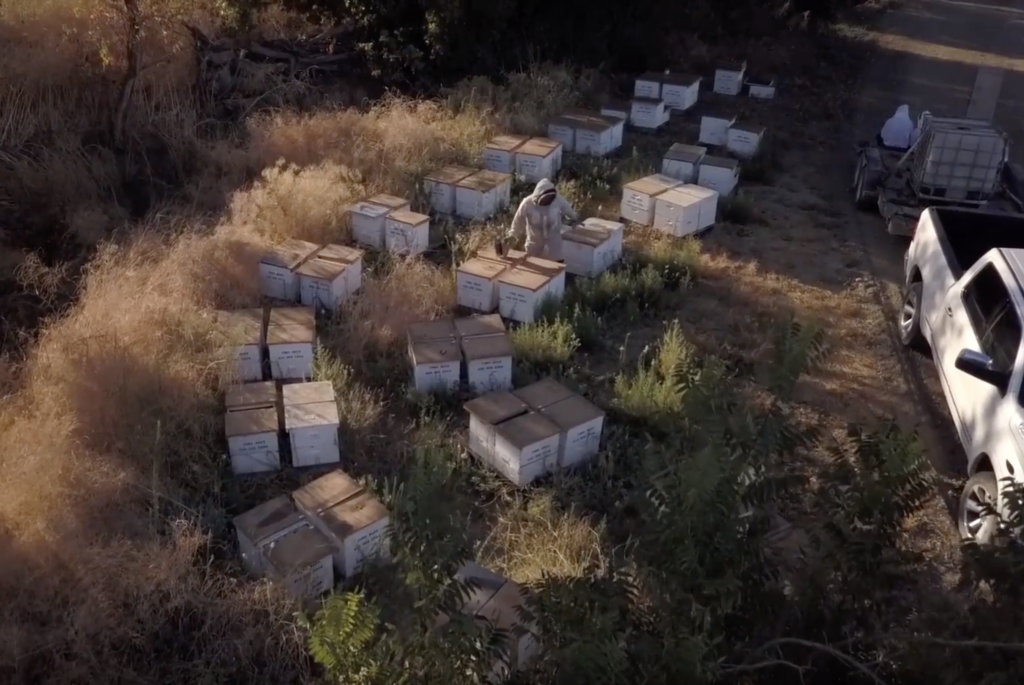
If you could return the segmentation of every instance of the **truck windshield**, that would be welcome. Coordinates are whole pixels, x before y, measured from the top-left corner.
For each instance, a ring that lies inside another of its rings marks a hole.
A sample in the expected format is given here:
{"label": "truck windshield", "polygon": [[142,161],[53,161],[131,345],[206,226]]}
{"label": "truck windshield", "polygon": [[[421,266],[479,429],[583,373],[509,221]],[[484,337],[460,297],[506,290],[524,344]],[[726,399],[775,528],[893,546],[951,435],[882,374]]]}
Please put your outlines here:
{"label": "truck windshield", "polygon": [[963,288],[963,302],[981,351],[992,359],[997,369],[1008,372],[1012,371],[1022,337],[1021,323],[1005,284],[997,269],[993,264],[988,264]]}

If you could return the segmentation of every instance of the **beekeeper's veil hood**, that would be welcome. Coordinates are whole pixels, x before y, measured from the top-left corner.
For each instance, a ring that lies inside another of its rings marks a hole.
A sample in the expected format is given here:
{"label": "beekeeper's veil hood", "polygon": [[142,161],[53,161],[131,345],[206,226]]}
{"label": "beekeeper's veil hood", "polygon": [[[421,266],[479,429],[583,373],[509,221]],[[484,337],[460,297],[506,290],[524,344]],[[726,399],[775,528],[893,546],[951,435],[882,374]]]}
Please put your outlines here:
{"label": "beekeeper's veil hood", "polygon": [[904,104],[899,106],[895,114],[895,117],[900,118],[906,117],[908,119],[910,118],[909,109],[908,105]]}
{"label": "beekeeper's veil hood", "polygon": [[542,195],[556,191],[555,185],[549,179],[545,178],[537,183],[531,197],[535,200],[539,199]]}

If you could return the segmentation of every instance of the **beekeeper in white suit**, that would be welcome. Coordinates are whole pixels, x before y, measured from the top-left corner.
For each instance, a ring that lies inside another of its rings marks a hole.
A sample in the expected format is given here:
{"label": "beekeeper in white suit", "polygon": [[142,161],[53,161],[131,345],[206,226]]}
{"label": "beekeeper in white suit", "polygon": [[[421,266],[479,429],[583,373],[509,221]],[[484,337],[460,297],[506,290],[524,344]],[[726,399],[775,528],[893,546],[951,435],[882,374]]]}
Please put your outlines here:
{"label": "beekeeper in white suit", "polygon": [[883,126],[878,136],[878,142],[884,147],[896,150],[907,150],[911,144],[911,138],[915,127],[909,113],[909,107],[901,104],[893,116],[888,119]]}
{"label": "beekeeper in white suit", "polygon": [[537,183],[533,192],[521,202],[515,214],[506,238],[513,241],[526,233],[525,251],[531,256],[541,257],[555,261],[563,261],[562,246],[562,233],[568,228],[563,225],[563,216],[574,222],[578,220],[578,214],[566,200],[558,194],[554,184],[548,179],[543,179]]}

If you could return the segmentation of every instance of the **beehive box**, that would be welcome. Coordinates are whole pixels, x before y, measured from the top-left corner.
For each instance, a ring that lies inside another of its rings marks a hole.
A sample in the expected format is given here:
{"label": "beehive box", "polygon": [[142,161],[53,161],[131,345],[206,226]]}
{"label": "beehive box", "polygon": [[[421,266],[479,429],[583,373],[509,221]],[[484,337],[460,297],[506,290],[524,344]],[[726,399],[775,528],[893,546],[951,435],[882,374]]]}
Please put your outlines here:
{"label": "beehive box", "polygon": [[519,263],[523,268],[540,273],[550,278],[550,284],[548,288],[550,294],[559,299],[564,295],[565,289],[565,276],[566,270],[564,264],[554,261],[538,257],[527,256]]}
{"label": "beehive box", "polygon": [[461,375],[461,355],[457,338],[457,331],[452,320],[446,318],[410,325],[408,333],[408,351],[412,368],[413,387],[418,391],[426,393],[442,391],[452,391],[458,388]]}
{"label": "beehive box", "polygon": [[456,331],[456,335],[460,338],[479,336],[499,335],[507,333],[507,329],[499,314],[487,314],[485,315],[475,315],[467,317],[458,318],[454,320],[454,326]]}
{"label": "beehive box", "polygon": [[424,187],[430,198],[431,207],[435,212],[446,215],[451,215],[455,213],[456,205],[456,184],[475,173],[477,169],[456,165],[451,165],[436,170],[426,175],[424,182]]}
{"label": "beehive box", "polygon": [[473,310],[488,313],[493,312],[498,306],[498,278],[509,266],[496,261],[476,257],[468,260],[458,266],[456,272],[457,304]]}
{"label": "beehive box", "polygon": [[576,275],[588,277],[594,277],[603,272],[616,261],[614,238],[610,230],[581,225],[573,228],[563,234],[563,255],[567,272]]}
{"label": "beehive box", "polygon": [[470,416],[468,448],[470,452],[489,465],[517,486],[524,486],[547,473],[548,467],[557,457],[559,441],[559,427],[538,413],[528,409],[523,401],[507,391],[486,394],[467,403],[464,407]]}
{"label": "beehive box", "polygon": [[653,72],[649,72],[636,78],[634,85],[634,97],[658,100],[662,99],[662,85],[664,74]]}
{"label": "beehive box", "polygon": [[512,390],[513,346],[507,333],[485,335],[467,336],[461,338],[461,350],[466,366],[467,385],[473,393],[479,394],[502,390]]}
{"label": "beehive box", "polygon": [[540,411],[552,405],[575,396],[575,392],[552,378],[548,377],[517,390],[513,394],[531,409],[536,411]]}
{"label": "beehive box", "polygon": [[488,170],[482,170],[475,175],[494,184],[497,189],[497,210],[501,210],[507,208],[511,202],[511,197],[512,175]]}
{"label": "beehive box", "polygon": [[728,196],[732,193],[739,181],[739,163],[734,159],[712,156],[706,156],[701,165],[698,176],[698,185],[717,191],[721,196]]}
{"label": "beehive box", "polygon": [[334,585],[334,570],[332,565],[333,547],[329,538],[310,524],[305,523],[261,548],[261,555],[265,558],[266,574],[269,579],[285,588],[294,597],[305,600],[314,600],[332,589]]}
{"label": "beehive box", "polygon": [[668,114],[663,100],[648,98],[634,98],[631,105],[630,123],[636,127],[655,131],[668,121]]}
{"label": "beehive box", "polygon": [[536,137],[531,139],[520,148],[516,156],[516,174],[528,182],[535,183],[545,178],[553,178],[560,168],[563,148],[561,143],[548,138]]}
{"label": "beehive box", "polygon": [[460,217],[471,219],[484,219],[494,215],[499,209],[504,190],[502,181],[491,175],[495,173],[480,170],[458,182],[455,189],[456,195],[456,203],[455,214]]}
{"label": "beehive box", "polygon": [[577,124],[576,131],[576,152],[586,153],[586,146],[581,150],[581,135],[590,142],[591,144],[595,142],[593,134],[585,132],[591,129],[603,131],[607,125],[611,127],[610,147],[609,152],[618,149],[622,144],[625,121],[628,117],[629,111],[628,106],[623,117],[619,117],[585,109],[574,108],[566,111],[563,116],[574,121],[583,122],[585,130],[581,133],[581,127]]}
{"label": "beehive box", "polygon": [[518,150],[529,140],[529,136],[511,135],[502,135],[495,138],[485,146],[483,158],[484,162],[484,169],[506,174],[513,174],[516,170],[515,156]]}
{"label": "beehive box", "polygon": [[365,251],[355,247],[333,244],[328,244],[316,255],[316,259],[333,262],[344,265],[346,298],[351,297],[360,291],[362,284],[362,267]]}
{"label": "beehive box", "polygon": [[775,81],[772,77],[749,75],[746,79],[746,83],[748,91],[748,95],[753,98],[765,100],[774,99],[776,90]]}
{"label": "beehive box", "polygon": [[[617,125],[610,122],[599,117],[581,118],[575,122],[576,152],[583,154],[588,154],[594,156],[605,156],[616,149],[616,131]],[[621,122],[617,126],[621,127]]]}
{"label": "beehive box", "polygon": [[662,193],[672,188],[680,186],[683,182],[664,175],[652,175],[628,183],[623,186],[623,195],[620,207],[620,214],[625,220],[645,226],[651,226],[654,220],[655,198]]}
{"label": "beehive box", "polygon": [[566,152],[573,152],[576,150],[575,145],[576,135],[575,131],[576,127],[576,122],[563,116],[559,116],[549,121],[547,128],[547,137],[560,143]]}
{"label": "beehive box", "polygon": [[299,468],[337,463],[340,459],[339,435],[340,419],[337,404],[333,399],[328,401],[284,405],[284,419],[285,427],[291,447],[292,467]]}
{"label": "beehive box", "polygon": [[239,475],[280,470],[279,416],[275,407],[230,411],[225,414],[225,433],[228,445],[228,452],[233,474]]}
{"label": "beehive box", "polygon": [[336,261],[315,258],[308,261],[296,270],[300,286],[300,296],[299,300],[302,305],[332,311],[338,307],[348,298],[348,277],[346,273],[347,265]]}
{"label": "beehive box", "polygon": [[560,428],[560,436],[557,463],[560,468],[568,468],[577,466],[597,456],[600,450],[601,439],[605,418],[605,413],[595,405],[578,394],[572,396],[546,406],[538,411]]}
{"label": "beehive box", "polygon": [[535,320],[539,307],[549,292],[548,287],[551,281],[549,276],[517,266],[504,271],[498,278],[499,304],[499,311],[502,317],[525,323],[531,323]]}
{"label": "beehive box", "polygon": [[429,245],[429,215],[401,210],[393,212],[386,217],[385,224],[385,246],[388,251],[395,254],[410,256],[421,254],[427,250]]}
{"label": "beehive box", "polygon": [[217,311],[216,318],[218,332],[233,351],[232,357],[233,367],[231,371],[231,378],[245,382],[263,381],[262,350],[265,343],[264,314],[263,309],[246,309],[231,311]]}
{"label": "beehive box", "polygon": [[708,145],[722,146],[727,144],[729,128],[735,123],[735,117],[730,115],[714,114],[702,115],[699,136],[699,142]]}
{"label": "beehive box", "polygon": [[309,524],[306,518],[286,495],[281,495],[263,503],[237,516],[233,520],[241,561],[247,572],[256,577],[263,577],[266,572],[266,559],[260,552],[261,548],[276,541],[291,531]]}
{"label": "beehive box", "polygon": [[609,101],[602,105],[600,109],[601,115],[615,118],[624,122],[630,118],[631,110],[631,103],[626,101]]}
{"label": "beehive box", "polygon": [[620,222],[613,221],[592,217],[583,221],[582,225],[587,228],[610,232],[611,238],[611,255],[614,263],[622,258],[624,241],[625,225]]}
{"label": "beehive box", "polygon": [[379,194],[368,199],[367,202],[385,207],[391,212],[398,211],[407,211],[411,209],[411,202],[407,199],[385,193]]}
{"label": "beehive box", "polygon": [[678,188],[673,188],[659,195],[655,201],[654,228],[671,236],[682,237],[695,233],[699,230],[700,206],[700,199]]}
{"label": "beehive box", "polygon": [[685,111],[697,104],[699,97],[700,77],[686,74],[664,74],[662,78],[661,98],[665,103],[666,108],[681,111]]}
{"label": "beehive box", "polygon": [[697,230],[699,232],[711,227],[716,223],[719,194],[716,190],[693,184],[687,184],[676,189],[697,198],[699,209],[698,225]]}
{"label": "beehive box", "polygon": [[265,381],[231,386],[227,390],[225,396],[225,412],[243,411],[255,409],[277,409],[277,389],[274,381]]}
{"label": "beehive box", "polygon": [[747,65],[745,61],[735,64],[730,64],[716,69],[713,89],[715,93],[725,95],[739,95],[742,90],[746,72]]}
{"label": "beehive box", "polygon": [[759,152],[765,131],[764,127],[754,125],[734,123],[728,130],[727,137],[727,150],[740,159],[751,159]]}
{"label": "beehive box", "polygon": [[697,177],[700,162],[707,153],[707,147],[697,146],[674,143],[663,157],[661,174],[679,180],[685,183],[693,183]]}
{"label": "beehive box", "polygon": [[271,309],[266,338],[272,378],[276,380],[299,380],[311,377],[313,363],[316,333],[312,308]]}
{"label": "beehive box", "polygon": [[375,250],[382,250],[384,243],[384,227],[386,217],[391,211],[388,207],[364,201],[356,203],[349,208],[349,216],[353,240],[360,244]]}
{"label": "beehive box", "polygon": [[333,384],[328,381],[288,383],[282,385],[282,400],[284,406],[294,406],[326,402],[334,402],[336,398]]}
{"label": "beehive box", "polygon": [[294,239],[289,239],[275,248],[272,252],[261,259],[259,265],[259,275],[262,295],[270,298],[297,302],[299,297],[299,281],[294,271],[311,258],[320,250],[320,246],[310,242]]}
{"label": "beehive box", "polygon": [[388,510],[370,493],[344,472],[336,470],[310,482],[293,493],[293,498],[298,508],[307,516],[311,523],[331,540],[334,548],[334,567],[341,577],[348,579],[360,571],[367,561],[375,557],[386,559],[390,555],[389,532],[390,519]]}

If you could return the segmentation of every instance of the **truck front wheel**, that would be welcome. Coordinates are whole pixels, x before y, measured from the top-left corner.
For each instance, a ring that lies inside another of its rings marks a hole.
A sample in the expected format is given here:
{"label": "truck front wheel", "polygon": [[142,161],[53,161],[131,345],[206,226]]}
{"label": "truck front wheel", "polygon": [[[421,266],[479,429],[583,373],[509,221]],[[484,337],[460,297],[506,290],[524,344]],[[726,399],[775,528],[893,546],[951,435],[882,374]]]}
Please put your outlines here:
{"label": "truck front wheel", "polygon": [[980,545],[986,545],[992,543],[998,528],[998,517],[986,511],[986,505],[995,509],[998,502],[998,484],[995,474],[990,471],[981,471],[974,474],[966,483],[960,496],[958,519],[958,526],[961,537],[965,540],[971,540]]}
{"label": "truck front wheel", "polygon": [[922,282],[918,281],[912,283],[906,288],[901,306],[898,324],[900,343],[906,347],[920,351],[926,349],[926,341],[921,331],[920,321],[923,286]]}

